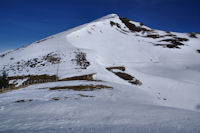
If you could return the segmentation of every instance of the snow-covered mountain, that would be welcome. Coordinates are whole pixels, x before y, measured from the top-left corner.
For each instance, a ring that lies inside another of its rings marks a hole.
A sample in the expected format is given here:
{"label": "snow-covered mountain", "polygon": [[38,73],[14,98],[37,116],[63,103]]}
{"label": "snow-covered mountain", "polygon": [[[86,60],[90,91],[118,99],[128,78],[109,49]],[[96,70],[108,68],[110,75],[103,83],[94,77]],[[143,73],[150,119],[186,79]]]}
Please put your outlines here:
{"label": "snow-covered mountain", "polygon": [[200,95],[200,33],[181,33],[169,32],[152,29],[141,23],[131,21],[126,18],[121,18],[115,14],[111,14],[94,21],[40,40],[13,51],[5,52],[0,55],[0,72],[6,71],[9,77],[9,81],[13,88],[18,88],[18,90],[7,92],[0,95],[0,132],[26,132],[30,131],[51,132],[119,132],[125,131],[130,132],[200,132]]}

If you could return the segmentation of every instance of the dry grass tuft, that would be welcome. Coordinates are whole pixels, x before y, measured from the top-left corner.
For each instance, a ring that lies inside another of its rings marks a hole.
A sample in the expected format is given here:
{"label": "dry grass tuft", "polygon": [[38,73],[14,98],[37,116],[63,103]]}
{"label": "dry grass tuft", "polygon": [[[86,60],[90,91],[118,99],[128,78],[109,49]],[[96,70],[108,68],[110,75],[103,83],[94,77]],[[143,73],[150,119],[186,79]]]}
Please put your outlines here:
{"label": "dry grass tuft", "polygon": [[93,76],[96,74],[94,73],[86,75],[85,75],[70,77],[59,80],[60,81],[69,81],[80,80],[93,81],[100,81],[102,80],[97,80],[93,79]]}
{"label": "dry grass tuft", "polygon": [[112,88],[112,87],[104,85],[94,85],[90,84],[88,85],[84,85],[70,86],[56,87],[48,88],[51,90],[67,90],[82,91],[91,91],[98,90],[106,88]]}
{"label": "dry grass tuft", "polygon": [[125,71],[125,67],[123,66],[117,66],[115,67],[107,67],[106,69],[110,71],[114,70],[112,69],[117,69],[123,71]]}
{"label": "dry grass tuft", "polygon": [[79,69],[87,69],[88,66],[89,68],[90,63],[87,59],[86,57],[86,53],[83,53],[83,52],[79,50],[73,53],[75,53],[75,59],[73,59],[70,61],[77,63],[75,64],[81,68]]}

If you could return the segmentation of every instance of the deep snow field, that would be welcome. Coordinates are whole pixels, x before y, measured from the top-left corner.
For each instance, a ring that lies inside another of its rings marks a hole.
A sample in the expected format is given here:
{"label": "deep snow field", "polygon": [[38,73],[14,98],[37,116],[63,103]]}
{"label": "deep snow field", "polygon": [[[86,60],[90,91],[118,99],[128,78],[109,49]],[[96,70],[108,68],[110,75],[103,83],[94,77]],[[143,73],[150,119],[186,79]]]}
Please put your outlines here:
{"label": "deep snow field", "polygon": [[[48,133],[52,132],[71,133],[122,133],[120,132],[132,133],[200,133],[200,54],[198,51],[200,48],[200,34],[194,33],[179,33],[156,30],[147,27],[140,23],[134,22],[120,17],[115,14],[111,14],[92,22],[51,36],[28,45],[13,51],[8,51],[0,54],[0,71],[6,71],[11,80],[10,83],[19,89],[0,93],[0,133],[27,133],[35,132]],[[43,74],[57,78],[43,82],[39,78],[36,82],[32,79]]]}

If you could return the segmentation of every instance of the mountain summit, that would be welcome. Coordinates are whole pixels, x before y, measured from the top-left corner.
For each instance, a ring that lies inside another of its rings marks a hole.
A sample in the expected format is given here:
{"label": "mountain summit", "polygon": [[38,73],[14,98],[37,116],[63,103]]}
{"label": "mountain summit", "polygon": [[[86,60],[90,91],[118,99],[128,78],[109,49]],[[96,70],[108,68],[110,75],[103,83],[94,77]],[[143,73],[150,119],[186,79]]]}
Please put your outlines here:
{"label": "mountain summit", "polygon": [[[111,14],[91,22],[69,30],[53,35],[12,51],[2,53],[0,56],[0,72],[6,72],[8,76],[10,87],[18,90],[7,92],[0,94],[0,131],[22,132],[31,131],[49,132],[55,129],[62,132],[67,131],[91,132],[94,130],[98,132],[107,131],[119,132],[128,129],[127,132],[137,131],[142,132],[150,131],[155,132],[191,132],[200,131],[200,114],[197,112],[200,108],[200,44],[200,33],[181,33],[162,31],[150,28],[139,22],[132,21],[127,18],[122,18],[115,14]],[[12,129],[8,129],[6,125],[12,125]],[[174,128],[176,124],[181,128]]]}

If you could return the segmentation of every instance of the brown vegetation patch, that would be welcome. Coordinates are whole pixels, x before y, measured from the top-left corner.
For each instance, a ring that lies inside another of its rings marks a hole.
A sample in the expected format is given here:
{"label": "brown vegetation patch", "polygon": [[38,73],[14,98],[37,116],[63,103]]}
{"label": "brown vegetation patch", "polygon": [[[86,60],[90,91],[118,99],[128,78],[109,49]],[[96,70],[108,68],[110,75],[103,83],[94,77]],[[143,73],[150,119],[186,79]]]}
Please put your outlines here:
{"label": "brown vegetation patch", "polygon": [[187,38],[175,37],[173,38],[177,41],[183,42],[184,41],[188,41],[188,39]]}
{"label": "brown vegetation patch", "polygon": [[23,99],[15,101],[15,103],[19,103],[28,102],[34,101],[32,99],[26,100]]}
{"label": "brown vegetation patch", "polygon": [[127,18],[120,18],[120,19],[126,26],[127,27],[128,27],[130,31],[135,32],[141,32],[142,31],[144,32],[151,31],[147,29],[142,27],[138,27],[135,25],[129,22],[130,20]]}
{"label": "brown vegetation patch", "polygon": [[18,103],[25,102],[25,100],[21,99],[23,100],[18,100],[14,102]]}
{"label": "brown vegetation patch", "polygon": [[[41,63],[41,60],[40,62],[38,58],[33,58],[35,59],[29,60],[25,63],[26,66],[30,66],[32,68],[36,67],[37,64]],[[16,63],[19,64],[21,63]],[[19,68],[19,67],[18,66],[18,68]]]}
{"label": "brown vegetation patch", "polygon": [[188,41],[188,39],[186,38],[174,37],[171,39],[166,39],[159,41],[162,42],[167,42],[170,44],[155,44],[155,46],[161,46],[165,48],[181,48],[179,46],[185,45],[181,42]]}
{"label": "brown vegetation patch", "polygon": [[21,86],[17,87],[16,86],[15,88],[16,84],[17,83],[13,82],[13,84],[8,85],[11,87],[3,90],[5,91],[0,91],[0,93],[6,92],[12,90],[19,89],[19,88],[34,84],[43,83],[51,82],[62,81],[66,81],[83,80],[90,81],[103,82],[100,80],[95,80],[93,77],[94,73],[91,74],[78,76],[70,77],[59,80],[58,81],[58,77],[55,75],[49,76],[51,75],[30,75],[20,76],[16,76],[8,77],[8,80],[15,80],[15,81],[20,80],[27,79],[27,80],[23,82]]}
{"label": "brown vegetation patch", "polygon": [[61,99],[58,97],[53,97],[52,100],[57,101]]}
{"label": "brown vegetation patch", "polygon": [[124,30],[121,26],[121,25],[112,21],[110,21],[110,25],[112,26],[116,26],[118,29],[117,30],[124,34],[127,34],[128,31]]}
{"label": "brown vegetation patch", "polygon": [[10,80],[19,79],[23,79],[28,78],[33,80],[40,79],[56,79],[56,76],[54,75],[50,76],[50,75],[43,74],[45,75],[33,75],[19,76],[12,76],[7,78]]}
{"label": "brown vegetation patch", "polygon": [[166,30],[167,35],[163,35],[165,36],[176,37],[176,35],[171,33],[172,32],[167,32]]}
{"label": "brown vegetation patch", "polygon": [[151,34],[146,36],[145,37],[156,39],[159,38],[163,37],[157,34]]}
{"label": "brown vegetation patch", "polygon": [[112,72],[115,74],[119,77],[123,79],[128,81],[130,83],[136,85],[142,85],[142,82],[137,79],[134,77],[126,73],[120,72]]}
{"label": "brown vegetation patch", "polygon": [[61,58],[56,56],[58,56],[58,55],[54,53],[50,53],[48,54],[42,58],[48,62],[53,63],[51,64],[56,64],[60,63]]}
{"label": "brown vegetation patch", "polygon": [[27,80],[22,83],[22,87],[23,86],[34,84],[41,83],[51,82],[55,82],[57,79],[56,75],[51,75],[53,76],[48,75],[44,74],[46,75],[32,75],[20,76],[16,76],[8,77],[9,80],[22,80],[27,78]]}
{"label": "brown vegetation patch", "polygon": [[175,45],[184,45],[184,44],[174,39],[165,39],[160,41],[169,42]]}
{"label": "brown vegetation patch", "polygon": [[114,70],[112,69],[117,69],[123,71],[125,71],[125,67],[123,66],[117,66],[115,67],[107,67],[106,69],[110,71]]}
{"label": "brown vegetation patch", "polygon": [[180,47],[176,45],[172,44],[156,44],[153,46],[162,46],[164,48],[176,48],[180,49]]}
{"label": "brown vegetation patch", "polygon": [[91,73],[93,74],[82,75],[80,76],[76,76],[65,78],[58,81],[67,81],[80,80],[93,81],[99,81],[101,80],[97,80],[93,79],[93,75],[95,75],[95,73]]}
{"label": "brown vegetation patch", "polygon": [[91,63],[87,60],[86,55],[86,54],[78,50],[79,51],[74,52],[75,54],[75,59],[70,60],[74,62],[75,62],[78,67],[79,65],[80,69],[86,69],[87,69],[87,68],[90,64]]}
{"label": "brown vegetation patch", "polygon": [[112,21],[110,21],[110,25],[113,26],[115,25],[116,26],[121,29],[121,25]]}
{"label": "brown vegetation patch", "polygon": [[[125,67],[123,66],[120,66],[116,67],[109,67],[105,68],[109,71],[110,71],[119,77],[123,79],[128,81],[130,83],[136,85],[142,85],[142,82],[129,74],[125,73],[124,70],[125,72]],[[124,72],[115,72],[112,70],[117,69],[122,71]]]}
{"label": "brown vegetation patch", "polygon": [[126,73],[118,72],[114,72],[117,76],[125,80],[132,80],[134,77]]}
{"label": "brown vegetation patch", "polygon": [[[50,53],[45,56],[38,58],[34,58],[27,60],[22,60],[15,62],[17,63],[8,64],[3,66],[5,69],[5,71],[13,71],[13,73],[24,71],[26,69],[27,72],[29,72],[29,69],[27,69],[28,67],[32,68],[36,68],[37,66],[37,68],[42,67],[49,64],[49,65],[53,64],[57,64],[60,63],[61,59],[62,58],[58,57],[58,55],[54,53]],[[13,56],[12,58],[9,59],[14,60]]]}
{"label": "brown vegetation patch", "polygon": [[90,84],[88,85],[84,85],[70,86],[58,87],[48,88],[51,90],[64,90],[62,89],[66,90],[65,89],[69,90],[80,91],[91,91],[98,90],[106,88],[112,88],[112,87],[104,85],[94,85]]}

